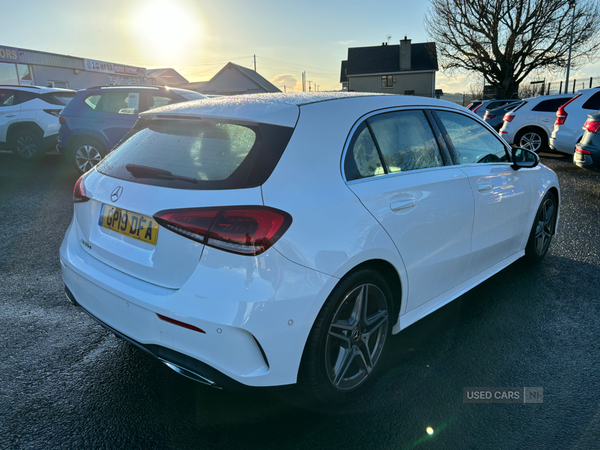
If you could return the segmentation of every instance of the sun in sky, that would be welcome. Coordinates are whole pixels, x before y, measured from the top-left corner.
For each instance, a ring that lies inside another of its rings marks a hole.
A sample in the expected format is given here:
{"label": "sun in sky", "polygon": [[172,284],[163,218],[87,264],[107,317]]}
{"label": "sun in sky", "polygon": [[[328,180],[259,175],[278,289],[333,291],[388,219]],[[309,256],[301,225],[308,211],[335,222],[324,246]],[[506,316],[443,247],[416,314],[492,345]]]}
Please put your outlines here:
{"label": "sun in sky", "polygon": [[192,54],[196,53],[201,45],[203,27],[200,13],[190,1],[184,0],[174,0],[166,1],[154,0],[149,2],[142,2],[134,6],[131,11],[132,21],[129,30],[141,57],[155,62],[155,65],[173,65],[177,62],[183,61]]}

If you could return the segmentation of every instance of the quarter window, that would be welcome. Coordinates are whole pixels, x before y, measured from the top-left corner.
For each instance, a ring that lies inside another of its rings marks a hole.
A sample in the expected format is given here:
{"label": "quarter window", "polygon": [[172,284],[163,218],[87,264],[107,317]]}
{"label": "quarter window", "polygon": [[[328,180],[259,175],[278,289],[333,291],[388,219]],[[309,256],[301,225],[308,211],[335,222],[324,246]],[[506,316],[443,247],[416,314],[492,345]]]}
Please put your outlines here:
{"label": "quarter window", "polygon": [[15,102],[15,92],[11,90],[0,90],[0,107],[11,106],[16,103]]}
{"label": "quarter window", "polygon": [[458,164],[487,163],[508,162],[508,154],[505,145],[487,129],[475,120],[461,114],[444,111],[436,111],[445,129],[454,149],[454,162]]}
{"label": "quarter window", "polygon": [[593,94],[583,105],[582,108],[584,109],[599,110],[600,108],[600,92]]}
{"label": "quarter window", "polygon": [[148,110],[168,105],[172,103],[177,103],[175,102],[177,101],[170,97],[150,94],[149,99]]}
{"label": "quarter window", "polygon": [[349,146],[345,162],[345,172],[347,181],[380,175],[385,173],[381,160],[371,134],[364,121],[358,128],[353,137]]}

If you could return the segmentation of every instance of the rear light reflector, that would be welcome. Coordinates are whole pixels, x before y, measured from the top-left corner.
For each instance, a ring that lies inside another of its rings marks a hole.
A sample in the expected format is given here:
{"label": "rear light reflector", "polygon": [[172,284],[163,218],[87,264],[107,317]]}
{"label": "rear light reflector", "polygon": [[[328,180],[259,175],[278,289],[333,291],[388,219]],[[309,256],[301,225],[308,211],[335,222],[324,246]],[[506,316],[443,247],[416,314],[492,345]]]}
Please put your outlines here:
{"label": "rear light reflector", "polygon": [[597,135],[600,130],[600,121],[588,120],[584,123],[583,129],[584,129]]}
{"label": "rear light reflector", "polygon": [[73,202],[76,203],[81,203],[86,202],[91,199],[88,199],[90,198],[86,196],[85,186],[84,188],[83,181],[84,175],[82,175],[77,181],[74,187],[73,194]]}
{"label": "rear light reflector", "polygon": [[503,121],[508,122],[512,122],[515,116],[512,114],[505,114],[503,118]]}
{"label": "rear light reflector", "polygon": [[273,245],[287,231],[293,220],[288,213],[272,208],[261,206],[236,206],[234,207],[199,208],[177,210],[167,210],[156,213],[154,217],[159,224],[176,233],[209,246],[233,253],[243,255],[253,256],[261,254]]}
{"label": "rear light reflector", "polygon": [[582,149],[578,147],[576,147],[575,151],[578,153],[590,155],[593,154],[590,151]]}
{"label": "rear light reflector", "polygon": [[583,94],[578,94],[578,95],[574,97],[558,108],[557,112],[556,113],[557,118],[555,124],[556,125],[563,125],[565,122],[568,115],[565,109],[565,107],[580,96]]}
{"label": "rear light reflector", "polygon": [[203,330],[190,324],[188,324],[184,322],[179,321],[157,313],[156,315],[162,320],[170,323],[176,325],[195,331],[205,334],[207,333]]}
{"label": "rear light reflector", "polygon": [[484,120],[490,119],[495,117],[495,115],[494,114],[490,114],[486,113],[484,116]]}
{"label": "rear light reflector", "polygon": [[58,116],[59,124],[62,125],[65,123],[66,123],[66,118],[64,116],[60,115]]}

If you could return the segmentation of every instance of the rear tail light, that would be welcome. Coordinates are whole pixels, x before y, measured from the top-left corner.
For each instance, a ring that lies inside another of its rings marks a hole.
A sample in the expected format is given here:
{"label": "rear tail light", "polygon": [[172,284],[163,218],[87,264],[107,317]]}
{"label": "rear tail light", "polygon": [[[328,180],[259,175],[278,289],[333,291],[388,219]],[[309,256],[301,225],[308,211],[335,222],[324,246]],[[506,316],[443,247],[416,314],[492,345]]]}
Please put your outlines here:
{"label": "rear tail light", "polygon": [[495,117],[495,115],[494,114],[490,114],[486,113],[483,118],[485,120],[491,119]]}
{"label": "rear tail light", "polygon": [[473,111],[475,114],[477,110],[482,106],[484,105],[482,104],[478,105],[480,106],[475,107],[472,111]]}
{"label": "rear tail light", "polygon": [[233,253],[243,255],[253,256],[261,254],[269,248],[282,236],[292,223],[292,218],[288,213],[272,208],[261,206],[238,206],[234,207],[199,208],[180,210],[168,210],[159,212],[153,216],[159,224],[176,233],[209,246]]}
{"label": "rear tail light", "polygon": [[583,94],[578,94],[578,95],[574,97],[558,108],[557,112],[556,113],[557,118],[555,124],[556,125],[563,125],[565,122],[568,115],[565,109],[565,107],[580,96]]}
{"label": "rear tail light", "polygon": [[515,116],[512,114],[505,114],[503,118],[503,121],[508,122],[512,122]]}
{"label": "rear tail light", "polygon": [[59,124],[62,125],[65,123],[66,123],[66,118],[64,116],[60,115],[58,116],[59,122]]}
{"label": "rear tail light", "polygon": [[600,121],[588,120],[584,123],[583,129],[584,129],[597,135],[600,130]]}
{"label": "rear tail light", "polygon": [[73,202],[76,203],[81,203],[86,202],[91,199],[88,199],[90,198],[86,196],[85,186],[84,188],[83,181],[84,175],[82,175],[77,181],[74,187],[73,194]]}
{"label": "rear tail light", "polygon": [[[43,109],[44,112],[54,116],[57,117],[59,117],[59,115],[62,110],[60,109]],[[59,120],[60,122],[60,119]]]}
{"label": "rear tail light", "polygon": [[590,151],[579,148],[581,147],[576,147],[575,151],[578,153],[590,155],[593,154]]}

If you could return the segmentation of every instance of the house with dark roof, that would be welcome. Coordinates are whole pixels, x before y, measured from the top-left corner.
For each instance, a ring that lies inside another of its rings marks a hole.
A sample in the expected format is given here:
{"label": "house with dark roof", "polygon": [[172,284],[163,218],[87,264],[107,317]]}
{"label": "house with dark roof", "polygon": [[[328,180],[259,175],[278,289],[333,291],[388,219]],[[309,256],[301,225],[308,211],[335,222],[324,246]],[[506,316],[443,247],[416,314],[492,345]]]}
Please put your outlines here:
{"label": "house with dark roof", "polygon": [[398,45],[388,45],[384,43],[380,46],[348,48],[348,60],[342,61],[340,82],[348,91],[365,92],[374,92],[435,97],[435,78],[438,67],[436,47],[435,43],[413,43],[405,37]]}
{"label": "house with dark roof", "polygon": [[205,84],[196,90],[206,95],[232,95],[258,93],[281,92],[278,88],[271,83],[255,71],[251,69],[229,62],[210,80]]}
{"label": "house with dark roof", "polygon": [[170,68],[164,68],[160,69],[146,69],[146,77],[152,80],[155,85],[167,86],[180,85],[178,84],[188,83],[188,80],[180,74],[174,69]]}

